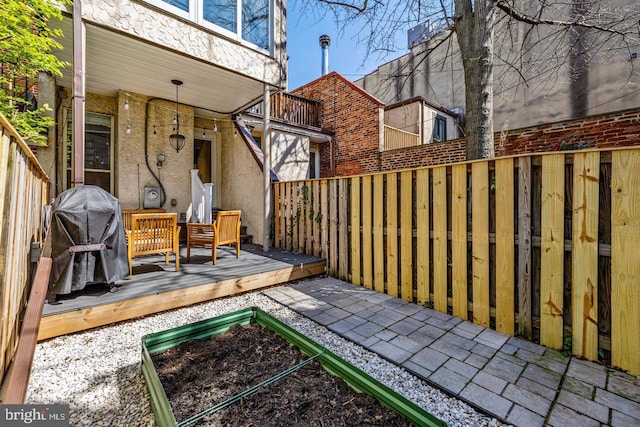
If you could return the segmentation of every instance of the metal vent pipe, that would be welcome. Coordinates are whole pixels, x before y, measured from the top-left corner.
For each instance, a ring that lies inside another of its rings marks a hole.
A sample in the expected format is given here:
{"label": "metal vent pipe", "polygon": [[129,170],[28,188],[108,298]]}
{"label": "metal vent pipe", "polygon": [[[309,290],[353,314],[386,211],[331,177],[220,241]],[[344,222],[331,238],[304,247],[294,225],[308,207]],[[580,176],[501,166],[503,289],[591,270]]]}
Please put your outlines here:
{"label": "metal vent pipe", "polygon": [[322,49],[322,76],[326,75],[328,72],[328,47],[330,46],[331,40],[329,35],[324,34],[319,37],[319,43]]}

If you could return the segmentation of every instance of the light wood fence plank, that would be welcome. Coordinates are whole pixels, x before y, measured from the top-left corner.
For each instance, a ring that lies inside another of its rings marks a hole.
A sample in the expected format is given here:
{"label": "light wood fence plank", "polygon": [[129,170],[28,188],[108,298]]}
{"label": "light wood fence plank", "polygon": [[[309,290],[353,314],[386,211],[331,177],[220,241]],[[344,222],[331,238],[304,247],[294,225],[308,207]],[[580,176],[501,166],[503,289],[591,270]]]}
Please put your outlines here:
{"label": "light wood fence plank", "polygon": [[514,240],[514,167],[512,158],[495,160],[496,240],[496,330],[503,333],[513,336],[515,332],[515,301],[514,264],[515,253]]}
{"label": "light wood fence plank", "polygon": [[550,348],[559,349],[563,347],[563,321],[564,253],[564,154],[555,154],[542,157],[541,241],[540,300],[540,343]]}
{"label": "light wood fence plank", "polygon": [[313,207],[312,181],[308,180],[305,183],[304,217],[305,231],[305,254],[313,254],[313,238],[312,240],[313,222],[311,216],[312,215]]}
{"label": "light wood fence plank", "polygon": [[360,220],[361,222],[360,187],[360,177],[353,177],[350,179],[351,183],[351,264],[351,281],[354,285],[359,286],[361,285],[361,253],[360,249],[361,241]]}
{"label": "light wood fence plank", "polygon": [[400,172],[400,222],[400,243],[401,247],[400,252],[401,269],[400,273],[401,283],[401,296],[403,300],[413,302],[413,226],[412,222],[413,214],[413,198],[412,194],[413,180],[413,175],[411,170]]}
{"label": "light wood fence plank", "polygon": [[329,181],[329,262],[328,274],[335,277],[338,264],[338,256],[337,252],[338,244],[338,197],[338,179],[333,179]]}
{"label": "light wood fence plank", "polygon": [[612,152],[612,178],[611,182],[612,196],[611,229],[612,227],[611,270],[612,285],[611,294],[611,361],[614,366],[628,371],[633,375],[640,375],[640,262],[638,262],[638,249],[636,245],[640,242],[640,150]]}
{"label": "light wood fence plank", "polygon": [[472,163],[472,248],[472,266],[473,278],[472,282],[473,296],[473,322],[484,327],[490,327],[489,269],[489,174],[488,161],[482,161]]}
{"label": "light wood fence plank", "polygon": [[433,179],[432,183],[433,193],[433,266],[434,308],[440,312],[447,313],[448,303],[447,291],[448,285],[448,262],[447,249],[448,245],[447,226],[447,185],[446,166],[433,168]]}
{"label": "light wood fence plank", "polygon": [[582,356],[589,360],[598,361],[598,228],[599,206],[599,179],[600,157],[598,152],[574,153],[573,201],[572,242],[572,324],[573,328],[572,349],[573,354]]}
{"label": "light wood fence plank", "polygon": [[281,185],[280,183],[273,184],[274,204],[274,244],[275,248],[281,248],[280,233],[280,225],[281,209],[281,205],[282,201],[280,193]]}
{"label": "light wood fence plank", "polygon": [[531,200],[531,157],[527,156],[518,158],[518,270],[517,274],[518,280],[517,284],[518,290],[518,330],[521,335],[529,339],[532,339],[532,313],[531,272],[532,268],[531,261],[531,247],[532,243],[531,228],[532,201]]}
{"label": "light wood fence plank", "polygon": [[362,264],[363,286],[371,290],[373,286],[373,281],[372,234],[372,178],[369,174],[362,178],[362,214]]}
{"label": "light wood fence plank", "polygon": [[325,257],[328,262],[329,252],[328,241],[329,237],[328,226],[329,215],[328,186],[327,180],[321,180],[320,189],[320,214],[321,218],[320,227],[320,256]]}
{"label": "light wood fence plank", "polygon": [[384,285],[385,281],[384,272],[385,265],[384,260],[384,236],[383,232],[384,194],[384,174],[378,174],[373,176],[373,256],[374,260],[373,264],[374,272],[374,276],[373,289],[384,294]]}
{"label": "light wood fence plank", "polygon": [[317,257],[321,252],[321,243],[320,226],[321,222],[320,199],[320,181],[314,180],[316,181],[312,181],[313,189],[313,216],[312,220],[313,224],[313,255]]}
{"label": "light wood fence plank", "polygon": [[349,261],[348,254],[348,245],[349,241],[348,232],[348,210],[349,184],[350,180],[347,178],[341,178],[339,182],[339,202],[338,206],[339,214],[338,232],[339,238],[339,242],[338,257],[339,265],[338,269],[339,275],[338,277],[342,280],[348,280]]}
{"label": "light wood fence plank", "polygon": [[452,166],[452,200],[451,204],[452,232],[452,293],[453,315],[467,321],[468,315],[467,276],[467,164],[457,164]]}
{"label": "light wood fence plank", "polygon": [[429,237],[429,169],[424,168],[416,170],[416,231],[417,239],[416,248],[417,270],[416,275],[417,285],[417,303],[422,305],[430,300],[430,285],[429,281],[430,277]]}
{"label": "light wood fence plank", "polygon": [[386,259],[387,271],[387,293],[394,297],[398,297],[398,229],[398,201],[397,172],[391,172],[386,174],[386,214],[387,243],[386,247],[387,253]]}

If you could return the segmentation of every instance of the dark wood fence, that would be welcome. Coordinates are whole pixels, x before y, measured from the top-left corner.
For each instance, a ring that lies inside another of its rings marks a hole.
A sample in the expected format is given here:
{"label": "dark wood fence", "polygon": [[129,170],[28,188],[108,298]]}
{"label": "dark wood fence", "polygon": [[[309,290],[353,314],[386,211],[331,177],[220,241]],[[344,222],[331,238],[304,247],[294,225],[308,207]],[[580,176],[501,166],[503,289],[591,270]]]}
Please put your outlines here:
{"label": "dark wood fence", "polygon": [[640,148],[547,153],[495,159],[354,177],[274,183],[274,243],[276,247],[326,257],[330,275],[435,309],[511,335],[520,335],[552,348],[563,349],[591,360],[603,359],[634,374],[640,374],[640,252],[633,248],[640,240]]}

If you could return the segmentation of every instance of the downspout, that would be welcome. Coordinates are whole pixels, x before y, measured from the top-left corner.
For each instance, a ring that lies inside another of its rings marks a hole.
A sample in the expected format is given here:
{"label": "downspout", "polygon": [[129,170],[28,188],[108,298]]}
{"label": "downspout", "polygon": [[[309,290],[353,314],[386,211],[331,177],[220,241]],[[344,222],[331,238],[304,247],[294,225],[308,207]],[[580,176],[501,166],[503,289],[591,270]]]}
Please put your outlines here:
{"label": "downspout", "polygon": [[264,189],[264,211],[263,234],[263,251],[268,252],[270,247],[271,210],[271,134],[270,111],[270,87],[265,83],[263,100],[264,110],[263,147],[263,167]]}
{"label": "downspout", "polygon": [[86,28],[82,20],[82,0],[74,0],[73,5],[73,75],[73,96],[72,100],[73,110],[73,151],[74,155],[73,166],[73,178],[72,187],[79,187],[84,185],[85,136],[84,132],[85,126],[85,43],[86,40],[85,33]]}

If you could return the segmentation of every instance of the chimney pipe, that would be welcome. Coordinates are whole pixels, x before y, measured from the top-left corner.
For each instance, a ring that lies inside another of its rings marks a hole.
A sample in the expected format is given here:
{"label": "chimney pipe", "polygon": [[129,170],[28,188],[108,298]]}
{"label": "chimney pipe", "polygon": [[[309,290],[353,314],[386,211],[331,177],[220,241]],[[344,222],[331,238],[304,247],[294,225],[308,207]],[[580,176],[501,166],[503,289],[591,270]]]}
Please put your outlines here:
{"label": "chimney pipe", "polygon": [[324,34],[319,37],[319,43],[322,49],[322,76],[328,74],[328,47],[330,46],[331,40],[329,35]]}

